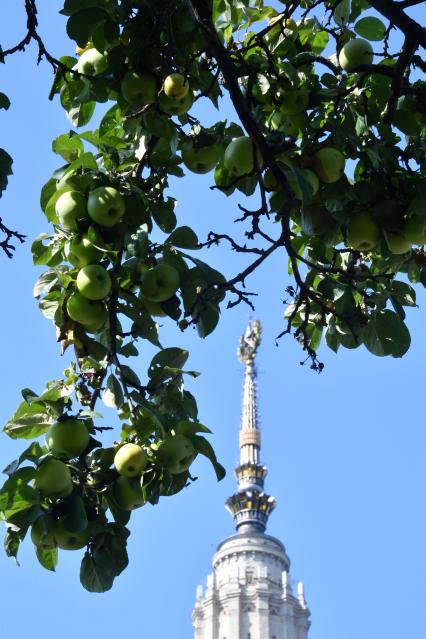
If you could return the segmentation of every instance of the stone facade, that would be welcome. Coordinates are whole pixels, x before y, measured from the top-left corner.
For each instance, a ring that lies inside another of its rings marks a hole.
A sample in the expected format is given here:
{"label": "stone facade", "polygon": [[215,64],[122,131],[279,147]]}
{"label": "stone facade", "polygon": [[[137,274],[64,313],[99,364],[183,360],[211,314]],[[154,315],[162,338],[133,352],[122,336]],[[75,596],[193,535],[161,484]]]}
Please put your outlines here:
{"label": "stone facade", "polygon": [[307,639],[309,626],[309,613],[303,593],[303,587],[299,583],[296,595],[292,593],[289,576],[290,561],[281,542],[266,534],[240,533],[222,542],[213,558],[213,573],[208,577],[205,592],[201,586],[197,590],[197,596],[193,616],[195,639]]}

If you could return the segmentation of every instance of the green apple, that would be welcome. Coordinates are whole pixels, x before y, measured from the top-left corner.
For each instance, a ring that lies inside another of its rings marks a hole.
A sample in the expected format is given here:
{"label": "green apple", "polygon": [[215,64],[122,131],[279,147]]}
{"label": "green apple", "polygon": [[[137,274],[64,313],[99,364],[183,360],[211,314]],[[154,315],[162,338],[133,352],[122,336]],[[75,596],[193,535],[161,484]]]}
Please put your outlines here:
{"label": "green apple", "polygon": [[71,458],[81,455],[87,447],[89,442],[90,436],[89,430],[84,422],[75,418],[67,418],[60,422],[54,423],[49,429],[46,434],[46,444],[49,450],[55,455],[60,457]]}
{"label": "green apple", "polygon": [[121,218],[125,212],[125,200],[118,190],[109,186],[102,186],[95,189],[89,193],[87,208],[89,216],[98,224],[105,227],[113,227]]}
{"label": "green apple", "polygon": [[159,104],[162,111],[169,115],[174,116],[181,116],[186,114],[192,106],[194,99],[194,94],[191,89],[184,97],[174,99],[170,98],[163,93],[159,99]]}
{"label": "green apple", "polygon": [[37,518],[33,523],[31,529],[31,539],[35,546],[43,550],[49,550],[55,548],[57,544],[54,534],[55,520],[53,516],[48,514],[44,514]]}
{"label": "green apple", "polygon": [[354,249],[365,252],[373,250],[376,247],[380,240],[380,229],[371,218],[368,212],[362,212],[355,215],[348,225],[347,239],[350,246]]}
{"label": "green apple", "polygon": [[54,530],[54,534],[58,547],[65,550],[77,550],[86,546],[89,540],[89,532],[87,528],[81,531],[70,531],[66,526],[67,516],[63,516],[57,521]]}
{"label": "green apple", "polygon": [[166,96],[174,100],[182,98],[188,94],[189,88],[189,83],[185,76],[179,73],[170,73],[165,79],[163,83],[163,89]]}
{"label": "green apple", "polygon": [[404,232],[405,237],[412,243],[421,245],[426,244],[426,218],[422,217],[415,217],[413,216],[406,221]]}
{"label": "green apple", "polygon": [[143,496],[142,488],[138,480],[129,480],[129,478],[122,475],[116,481],[113,488],[113,496],[115,501],[120,508],[124,510],[133,510],[142,506],[146,503]]}
{"label": "green apple", "polygon": [[[254,147],[251,138],[247,136],[242,136],[232,140],[230,144],[226,148],[223,161],[225,167],[229,172],[232,175],[236,177],[251,173],[254,169]],[[260,153],[258,151],[257,156],[257,164],[260,165],[261,161]]]}
{"label": "green apple", "polygon": [[159,264],[144,273],[142,277],[142,281],[140,289],[142,294],[147,300],[155,302],[161,302],[165,301],[174,295],[179,287],[180,283],[179,275],[176,269],[166,264]]}
{"label": "green apple", "polygon": [[368,41],[361,38],[356,38],[348,41],[341,49],[339,55],[339,63],[342,69],[349,71],[363,64],[371,64],[374,57],[372,45]]}
{"label": "green apple", "polygon": [[78,222],[87,217],[88,211],[86,198],[81,192],[70,190],[61,194],[56,201],[55,206],[55,211],[60,224],[66,229],[76,231],[78,228]]}
{"label": "green apple", "polygon": [[157,452],[160,461],[168,471],[170,474],[178,474],[187,470],[194,460],[197,454],[191,441],[183,435],[177,434],[178,435],[171,436],[163,440],[160,445]]}
{"label": "green apple", "polygon": [[134,107],[140,107],[154,103],[157,98],[157,88],[155,76],[148,72],[137,73],[133,71],[127,71],[121,83],[121,92],[125,100]]}
{"label": "green apple", "polygon": [[87,75],[97,75],[106,71],[108,66],[107,57],[94,48],[91,48],[84,51],[81,55],[76,66],[76,70],[80,73]]}
{"label": "green apple", "polygon": [[91,300],[86,298],[77,291],[73,292],[67,300],[67,313],[72,320],[81,324],[86,327],[91,331],[96,331],[102,328],[106,322],[108,315],[107,309],[101,301]]}
{"label": "green apple", "polygon": [[284,115],[292,116],[293,115],[299,114],[305,111],[309,102],[309,93],[306,89],[300,88],[296,88],[292,89],[284,89],[279,92],[280,102],[280,109]]}
{"label": "green apple", "polygon": [[386,241],[389,249],[393,254],[400,255],[404,254],[411,250],[411,242],[403,233],[397,232],[386,233]]}
{"label": "green apple", "polygon": [[119,474],[128,477],[134,477],[141,474],[141,473],[145,468],[147,464],[147,455],[141,446],[133,443],[127,443],[120,447],[114,458],[114,464]]}
{"label": "green apple", "polygon": [[71,473],[68,466],[62,461],[52,458],[48,458],[39,466],[36,472],[35,482],[35,486],[45,497],[63,497],[71,493],[73,487]]}
{"label": "green apple", "polygon": [[91,241],[86,237],[76,236],[65,244],[64,251],[65,258],[74,266],[82,268],[81,267],[91,264],[99,260],[102,255],[102,251],[95,247]]}
{"label": "green apple", "polygon": [[[310,185],[312,189],[311,199],[318,192],[320,185],[317,175],[313,171],[309,169],[302,169],[301,172],[306,180]],[[290,186],[293,191],[297,200],[303,200],[301,189],[298,182],[295,178],[291,177],[288,181]]]}
{"label": "green apple", "polygon": [[216,145],[199,148],[195,147],[191,147],[183,150],[182,155],[183,162],[188,169],[197,174],[203,174],[212,170],[218,162],[220,158],[220,148]]}
{"label": "green apple", "polygon": [[86,265],[79,270],[76,280],[76,286],[81,295],[90,300],[102,300],[110,293],[112,284],[110,276],[106,269],[99,265]]}
{"label": "green apple", "polygon": [[341,152],[333,147],[324,147],[315,153],[313,166],[316,173],[321,181],[327,183],[333,183],[339,180],[343,176],[345,165],[345,158]]}

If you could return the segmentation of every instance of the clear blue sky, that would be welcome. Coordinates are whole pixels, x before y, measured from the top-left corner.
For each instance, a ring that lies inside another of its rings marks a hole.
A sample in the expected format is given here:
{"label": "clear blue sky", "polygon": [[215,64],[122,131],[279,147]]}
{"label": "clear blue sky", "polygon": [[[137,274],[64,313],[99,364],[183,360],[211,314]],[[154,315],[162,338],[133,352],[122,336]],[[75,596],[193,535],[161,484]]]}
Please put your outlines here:
{"label": "clear blue sky", "polygon": [[[340,352],[337,356],[324,348],[320,354],[327,367],[320,377],[298,363],[303,355],[292,338],[286,338],[277,349],[273,338],[282,330],[283,296],[288,280],[284,255],[277,255],[249,282],[249,290],[259,290],[255,311],[265,330],[258,360],[260,407],[263,442],[262,456],[269,469],[267,487],[279,504],[270,519],[269,533],[282,539],[292,560],[292,578],[303,579],[312,616],[310,639],[341,639],[418,637],[425,600],[425,479],[424,370],[426,358],[424,306],[425,290],[418,289],[419,309],[408,312],[413,345],[403,360],[377,359],[362,349]],[[194,468],[200,479],[178,496],[141,509],[132,516],[129,548],[130,564],[109,593],[94,596],[81,589],[78,576],[81,553],[61,552],[57,574],[46,573],[37,563],[29,540],[20,553],[20,568],[0,553],[1,636],[35,636],[37,626],[45,639],[99,636],[108,639],[134,635],[154,639],[191,639],[191,613],[197,584],[205,580],[216,545],[233,531],[233,522],[222,506],[235,487],[232,470],[238,458],[238,432],[240,416],[242,372],[236,357],[237,342],[249,316],[245,306],[225,311],[217,331],[203,342],[192,331],[181,334],[172,322],[165,321],[161,335],[165,346],[179,345],[190,349],[190,367],[203,373],[188,385],[199,399],[200,419],[215,431],[213,441],[219,458],[229,471],[226,479],[218,485],[209,464],[199,459]],[[1,145],[13,155],[15,174],[0,204],[0,215],[30,238],[11,262],[0,256],[1,346],[2,351],[0,421],[2,426],[20,401],[20,388],[42,389],[46,381],[60,376],[67,360],[60,357],[52,325],[40,315],[31,292],[38,271],[32,265],[29,240],[47,228],[37,202],[41,186],[61,160],[50,152],[51,139],[70,128],[59,104],[46,101],[52,74],[46,62],[36,67],[34,47],[1,66],[0,87],[13,100],[10,112],[0,112]],[[192,223],[202,239],[210,229],[229,233],[238,202],[208,189],[212,177],[190,176],[176,185],[180,224]],[[41,30],[53,54],[72,54],[72,46],[65,43],[63,18],[54,14],[61,2],[40,3]],[[0,42],[6,48],[23,35],[25,23],[20,1],[1,9]],[[218,248],[206,256],[230,277],[244,261]],[[19,455],[21,445],[1,435],[0,467]]]}

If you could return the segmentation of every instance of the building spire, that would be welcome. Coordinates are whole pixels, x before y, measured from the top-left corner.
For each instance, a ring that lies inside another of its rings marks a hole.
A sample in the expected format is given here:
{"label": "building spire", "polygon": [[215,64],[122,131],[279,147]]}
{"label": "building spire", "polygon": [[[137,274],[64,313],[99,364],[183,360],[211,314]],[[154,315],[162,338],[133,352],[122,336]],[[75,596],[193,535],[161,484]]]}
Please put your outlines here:
{"label": "building spire", "polygon": [[235,471],[238,487],[237,493],[227,500],[226,506],[234,518],[238,532],[259,531],[264,532],[269,515],[275,506],[275,499],[265,494],[263,490],[267,469],[260,462],[260,450],[261,446],[258,420],[256,382],[257,374],[255,364],[255,358],[261,339],[261,326],[258,320],[250,320],[245,333],[241,336],[238,351],[239,358],[245,365],[244,380],[242,420],[240,432],[240,463]]}

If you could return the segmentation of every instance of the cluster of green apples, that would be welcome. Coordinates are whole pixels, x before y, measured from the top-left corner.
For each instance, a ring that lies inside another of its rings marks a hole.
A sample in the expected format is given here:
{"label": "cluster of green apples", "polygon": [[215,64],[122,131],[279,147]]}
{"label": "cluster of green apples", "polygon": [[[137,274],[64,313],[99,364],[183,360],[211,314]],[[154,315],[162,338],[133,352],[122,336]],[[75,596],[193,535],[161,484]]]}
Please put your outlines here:
{"label": "cluster of green apples", "polygon": [[114,483],[112,493],[114,501],[123,510],[133,510],[141,507],[146,503],[143,491],[144,485],[144,472],[148,465],[159,465],[172,475],[181,474],[188,470],[195,458],[197,453],[190,439],[180,434],[166,436],[159,444],[147,449],[137,443],[129,442],[120,446],[114,456],[114,466],[119,475]]}
{"label": "cluster of green apples", "polygon": [[422,245],[426,244],[426,217],[414,216],[406,218],[403,223],[403,227],[399,229],[382,229],[374,220],[368,211],[360,211],[354,215],[348,225],[347,232],[347,242],[351,248],[364,252],[370,252],[379,246],[383,236],[388,248],[391,253],[397,255],[403,255],[411,251],[413,245]]}
{"label": "cluster of green apples", "polygon": [[[330,146],[323,146],[310,157],[303,156],[303,163],[308,166],[300,166],[298,170],[299,174],[306,184],[310,186],[311,196],[311,200],[315,197],[320,190],[322,184],[332,184],[341,179],[344,174],[346,160],[342,152],[334,147]],[[282,155],[276,159],[285,174],[288,183],[296,200],[302,201],[303,197],[302,191],[299,183],[291,169],[291,165],[286,155]],[[283,201],[282,194],[282,190],[271,170],[267,169],[264,174],[263,181],[266,190],[272,191],[271,198],[271,205],[273,205],[274,200]]]}
{"label": "cluster of green apples", "polygon": [[[144,494],[144,472],[153,467],[162,468],[172,475],[176,475],[186,472],[193,462],[197,454],[191,439],[181,434],[170,433],[162,440],[153,445],[125,442],[117,447],[113,459],[114,471],[108,471],[101,485],[93,485],[88,478],[84,479],[84,462],[90,439],[90,432],[85,420],[68,416],[50,426],[46,436],[46,445],[48,452],[37,468],[33,486],[40,492],[43,512],[31,525],[31,539],[38,550],[50,550],[57,548],[68,550],[79,550],[88,544],[92,535],[90,523],[84,518],[84,525],[78,525],[69,514],[64,515],[64,509],[61,505],[62,501],[70,497],[76,486],[79,494],[84,481],[84,491],[94,491],[100,495],[107,489],[116,507],[124,511],[132,511],[145,505],[146,501]],[[90,501],[95,503],[97,498],[94,494]],[[111,458],[107,455],[107,467],[111,462]]]}
{"label": "cluster of green apples", "polygon": [[[117,249],[116,243],[121,240],[118,233],[112,245],[107,243],[113,236],[109,231],[121,221],[126,211],[125,197],[113,186],[99,186],[89,191],[88,195],[82,190],[77,190],[78,186],[85,183],[84,176],[70,176],[67,184],[59,182],[55,205],[55,212],[60,225],[68,236],[64,248],[64,257],[73,266],[78,269],[66,303],[66,310],[71,321],[81,324],[87,332],[96,332],[102,329],[108,320],[107,300],[113,284],[108,266],[109,262],[107,247],[111,246],[113,250]],[[162,262],[151,267],[147,266],[137,283],[148,311],[154,314],[159,312],[158,304],[167,300],[175,294],[180,285],[179,271],[169,264]],[[96,243],[89,238],[89,230],[100,240]]]}
{"label": "cluster of green apples", "polygon": [[53,513],[58,503],[70,496],[74,489],[73,476],[68,461],[83,456],[88,446],[90,438],[90,431],[85,421],[74,417],[66,417],[50,426],[45,439],[48,454],[37,468],[34,482],[34,486],[39,492],[45,505],[49,511],[37,518],[32,525],[31,538],[36,547],[46,550],[57,547],[68,550],[77,550],[88,544],[89,539],[89,531],[87,527],[82,530],[74,530],[72,523],[67,516],[55,517]]}
{"label": "cluster of green apples", "polygon": [[89,543],[90,537],[89,525],[81,530],[73,530],[73,526],[70,518],[65,515],[56,519],[51,513],[46,513],[37,518],[32,525],[31,530],[31,540],[37,549],[46,550],[51,550],[58,548],[65,550],[78,550],[84,547]]}
{"label": "cluster of green apples", "polygon": [[111,292],[112,282],[110,274],[105,266],[104,252],[88,238],[88,230],[92,224],[100,231],[111,228],[119,222],[125,213],[125,199],[117,189],[111,186],[99,186],[90,191],[87,197],[84,191],[76,189],[80,186],[79,176],[71,176],[66,184],[59,182],[55,210],[58,221],[68,237],[64,249],[64,257],[75,267],[79,269],[76,276],[74,290],[67,299],[66,310],[70,319],[81,324],[88,332],[95,332],[101,329],[109,318],[105,300]]}

